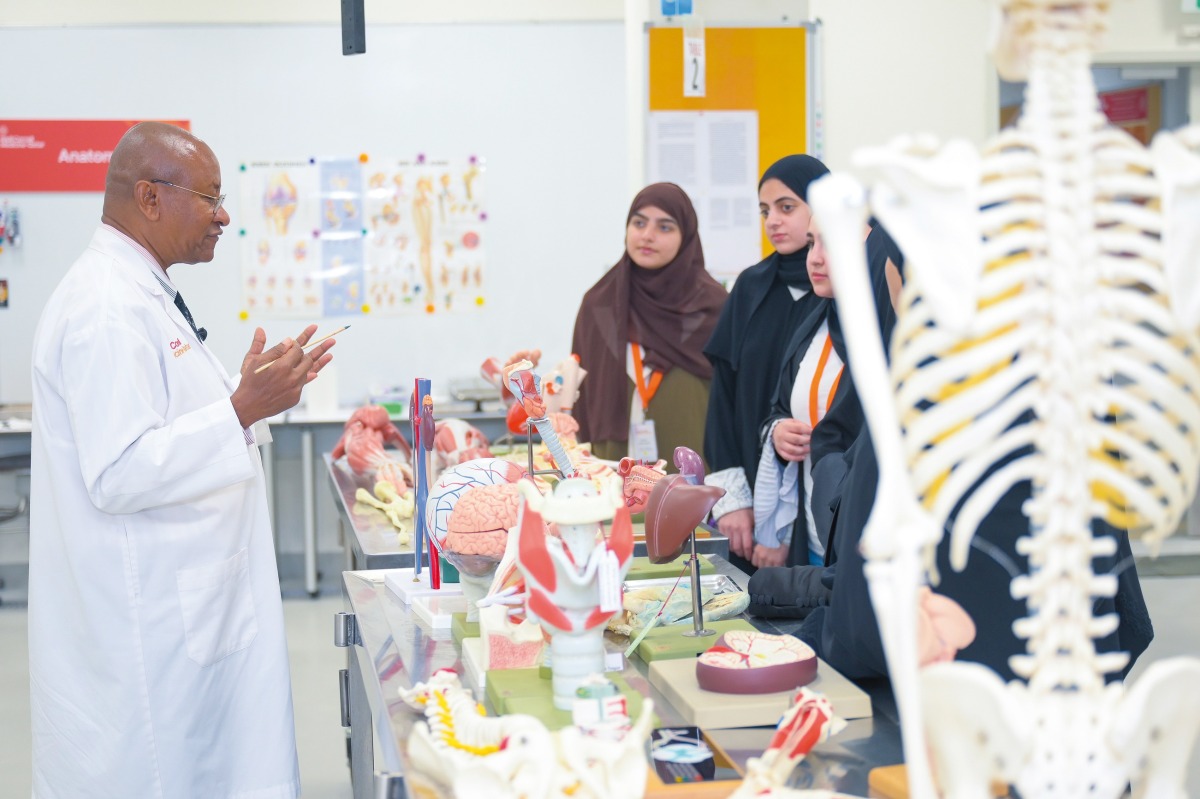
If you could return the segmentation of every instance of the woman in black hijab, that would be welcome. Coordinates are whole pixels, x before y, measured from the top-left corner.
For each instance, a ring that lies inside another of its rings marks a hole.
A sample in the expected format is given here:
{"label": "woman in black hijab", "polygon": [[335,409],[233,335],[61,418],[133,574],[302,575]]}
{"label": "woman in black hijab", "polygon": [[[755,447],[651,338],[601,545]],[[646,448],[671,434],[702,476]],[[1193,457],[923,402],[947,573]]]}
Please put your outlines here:
{"label": "woman in black hijab", "polygon": [[[879,469],[869,429],[864,424],[855,442],[843,453],[832,453],[818,464],[822,467],[841,466],[831,493],[827,566],[761,569],[749,583],[750,613],[756,616],[805,618],[795,635],[812,647],[822,659],[845,676],[856,680],[887,677],[887,665],[859,546],[863,530],[872,510],[879,479]],[[1018,541],[1028,533],[1029,523],[1022,509],[1032,492],[1029,480],[1011,486],[982,520],[974,535],[966,569],[954,572],[949,563],[949,535],[944,535],[937,548],[938,594],[955,601],[972,618],[977,631],[973,642],[957,653],[957,659],[985,664],[1006,680],[1016,679],[1009,658],[1025,653],[1025,641],[1014,632],[1014,623],[1028,614],[1025,602],[1011,596],[1011,578],[1028,571],[1028,559],[1018,551]],[[1109,679],[1123,678],[1154,636],[1126,532],[1099,521],[1093,521],[1093,536],[1111,535],[1118,545],[1115,555],[1095,557],[1092,564],[1095,573],[1116,575],[1118,585],[1115,597],[1095,599],[1093,616],[1118,613],[1119,628],[1094,640],[1097,652],[1127,651],[1132,656],[1122,672],[1109,675]],[[889,240],[886,271],[872,275],[884,342],[890,339],[899,280],[903,277],[904,258]],[[844,407],[861,416],[861,406],[852,391],[838,401],[830,416]],[[978,480],[976,487],[986,480],[991,471]]]}
{"label": "woman in black hijab", "polygon": [[812,214],[806,201],[810,184],[830,171],[819,160],[807,155],[790,155],[778,161],[765,171],[759,185],[760,210],[766,231],[777,251],[739,276],[704,352],[714,368],[705,429],[705,455],[711,472],[707,481],[727,489],[726,497],[712,509],[719,529],[730,538],[731,560],[741,568],[750,572],[754,541],[752,494],[760,451],[759,431],[771,408],[778,381],[784,350],[794,329],[829,302],[812,293],[806,266],[808,224]]}
{"label": "woman in black hijab", "polygon": [[[828,533],[828,515],[809,501],[820,493],[816,482],[824,456],[848,450],[865,424],[847,364],[846,348],[836,304],[831,301],[797,326],[787,346],[772,410],[762,428],[763,445],[755,494],[756,544],[753,561],[755,566],[824,565]],[[869,275],[874,286],[883,284],[886,263],[893,252],[899,254],[887,233],[877,225],[870,230],[865,245]],[[815,294],[832,300],[833,294],[823,243],[816,222],[810,223],[809,274]],[[877,321],[882,332],[891,328],[891,307],[885,303]]]}

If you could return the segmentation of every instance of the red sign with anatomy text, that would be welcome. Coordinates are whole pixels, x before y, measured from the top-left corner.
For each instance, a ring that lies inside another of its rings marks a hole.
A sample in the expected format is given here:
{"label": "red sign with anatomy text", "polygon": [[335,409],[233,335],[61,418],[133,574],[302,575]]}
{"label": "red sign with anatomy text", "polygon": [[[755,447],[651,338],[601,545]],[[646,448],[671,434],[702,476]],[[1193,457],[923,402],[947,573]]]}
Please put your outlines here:
{"label": "red sign with anatomy text", "polygon": [[[109,159],[113,149],[123,134],[140,120],[0,120],[0,192],[103,192]],[[189,130],[190,122],[181,120],[162,120]]]}

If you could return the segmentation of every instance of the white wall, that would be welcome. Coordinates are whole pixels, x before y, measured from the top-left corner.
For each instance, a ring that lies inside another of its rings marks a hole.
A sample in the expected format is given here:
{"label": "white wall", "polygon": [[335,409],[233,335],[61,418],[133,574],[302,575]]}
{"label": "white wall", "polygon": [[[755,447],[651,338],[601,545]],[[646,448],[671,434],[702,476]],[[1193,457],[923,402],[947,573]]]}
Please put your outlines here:
{"label": "white wall", "polygon": [[[942,138],[964,137],[977,142],[996,131],[998,82],[986,51],[992,0],[810,0],[810,15],[822,21],[827,161],[832,168],[847,168],[851,153],[860,146],[884,143],[897,134],[927,132]],[[1200,15],[1181,12],[1178,0],[1114,0],[1111,7],[1109,31],[1095,62],[1108,64],[1155,63],[1200,64],[1200,39],[1183,36],[1184,25],[1200,25]],[[1192,99],[1192,119],[1197,119],[1200,96]]]}
{"label": "white wall", "polygon": [[[44,26],[65,25],[184,24],[269,24],[328,23],[340,20],[340,2],[336,0],[211,0],[201,3],[178,0],[72,0],[0,0],[0,24]],[[396,23],[571,21],[620,21],[623,11],[621,0],[392,0],[364,0],[364,15],[369,25]]]}
{"label": "white wall", "polygon": [[[0,0],[0,74],[38,76],[11,81],[0,116],[15,118],[186,118],[222,159],[233,222],[212,264],[171,269],[218,355],[232,370],[240,361],[254,323],[264,323],[272,340],[295,333],[296,324],[257,319],[239,323],[236,166],[249,159],[338,155],[480,154],[488,160],[488,306],[480,313],[394,320],[358,316],[336,352],[339,398],[345,404],[363,403],[370,389],[426,375],[442,386],[451,377],[473,375],[484,357],[534,345],[554,359],[567,355],[573,318],[581,294],[620,255],[623,213],[638,181],[629,176],[631,138],[622,0],[536,0],[366,4],[367,53],[351,58],[341,57],[337,2],[278,1],[194,3],[72,0],[46,4]],[[28,402],[30,393],[28,341],[42,305],[60,276],[86,243],[99,216],[99,194],[7,195],[21,207],[25,248],[0,255],[0,277],[10,280],[11,305],[0,313],[0,402]],[[804,16],[807,0],[711,0],[703,5],[710,20],[767,21]],[[646,19],[657,17],[658,3],[644,0]],[[445,16],[468,20],[451,26],[432,22]]]}
{"label": "white wall", "polygon": [[[0,73],[7,76],[0,116],[16,118],[186,118],[221,158],[232,222],[212,264],[173,267],[171,273],[221,360],[232,370],[240,364],[256,321],[240,322],[237,164],[250,159],[358,154],[456,156],[477,154],[487,158],[486,308],[451,315],[327,320],[355,324],[334,349],[342,402],[363,403],[369,388],[425,376],[444,388],[448,377],[476,374],[483,358],[537,345],[558,359],[568,354],[574,316],[582,293],[621,255],[627,204],[622,25],[614,22],[527,25],[371,26],[366,55],[343,57],[338,26],[168,26],[0,29]],[[0,402],[27,402],[31,398],[29,342],[41,307],[60,277],[86,245],[99,218],[101,194],[7,194],[21,209],[25,248],[0,254],[0,276],[9,279],[10,307],[0,311]],[[293,335],[302,323],[267,321],[269,341]]]}
{"label": "white wall", "polygon": [[1184,13],[1178,0],[1114,0],[1111,7],[1109,30],[1101,52],[1096,59],[1097,63],[1200,63],[1200,38],[1183,36],[1185,25],[1200,26],[1200,13]]}
{"label": "white wall", "polygon": [[[35,26],[81,25],[170,24],[281,24],[338,22],[341,4],[336,0],[210,0],[201,4],[179,0],[57,0],[41,2],[26,0],[0,0],[0,24]],[[368,25],[402,23],[438,23],[595,21],[620,22],[626,17],[626,0],[398,0],[364,0],[364,14]],[[787,18],[800,19],[806,14],[808,0],[694,0],[695,13],[709,20],[749,21]],[[660,0],[636,0],[650,17],[660,17]]]}
{"label": "white wall", "polygon": [[899,134],[931,133],[942,140],[963,137],[978,143],[995,130],[997,80],[985,50],[989,6],[981,0],[922,0],[913,3],[890,0],[811,0],[810,11],[821,23],[826,131],[826,161],[831,169],[848,169],[851,155],[859,147],[884,144]]}

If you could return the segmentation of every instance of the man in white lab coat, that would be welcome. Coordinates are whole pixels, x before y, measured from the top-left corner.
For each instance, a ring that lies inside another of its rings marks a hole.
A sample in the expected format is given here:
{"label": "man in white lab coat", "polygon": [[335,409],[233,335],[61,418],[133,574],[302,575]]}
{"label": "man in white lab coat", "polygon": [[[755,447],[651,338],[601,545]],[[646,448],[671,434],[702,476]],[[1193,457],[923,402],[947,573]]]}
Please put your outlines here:
{"label": "man in white lab coat", "polygon": [[210,148],[185,130],[161,123],[141,123],[120,139],[109,164],[101,225],[46,305],[35,336],[33,362],[34,415],[29,596],[29,643],[33,746],[33,793],[38,799],[296,797],[299,782],[283,616],[261,463],[254,424],[296,404],[302,388],[331,359],[326,342],[302,352],[315,327],[264,352],[265,334],[258,329],[235,382],[215,358],[166,272],[172,264],[209,262],[229,216],[222,206],[220,166]]}

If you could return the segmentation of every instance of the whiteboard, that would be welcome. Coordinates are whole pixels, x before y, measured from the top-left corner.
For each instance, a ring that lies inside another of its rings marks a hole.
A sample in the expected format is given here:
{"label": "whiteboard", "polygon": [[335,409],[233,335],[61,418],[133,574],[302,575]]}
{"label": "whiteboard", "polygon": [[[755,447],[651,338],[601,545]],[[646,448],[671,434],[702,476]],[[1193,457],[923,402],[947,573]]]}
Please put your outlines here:
{"label": "whiteboard", "polygon": [[[622,255],[628,203],[623,28],[621,22],[381,26],[368,23],[366,55],[342,57],[339,25],[161,26],[61,29],[0,28],[0,73],[6,76],[0,115],[6,118],[185,119],[221,160],[231,219],[211,264],[174,266],[170,272],[217,355],[232,373],[238,368],[258,321],[272,343],[301,329],[300,320],[241,320],[238,165],[258,159],[417,154],[451,158],[476,154],[487,159],[488,223],[487,302],[485,307],[429,317],[337,317],[318,320],[323,328],[353,322],[334,349],[338,398],[343,405],[361,404],[374,391],[428,376],[437,392],[450,378],[473,375],[486,357],[539,346],[553,362],[568,355],[574,316],[583,293]],[[0,278],[9,280],[10,305],[0,311],[0,404],[31,401],[30,342],[42,307],[58,281],[87,244],[100,217],[101,194],[0,194],[20,207],[24,248],[0,253]]]}

